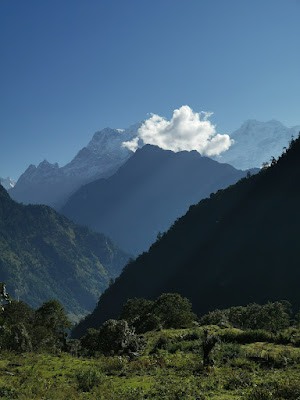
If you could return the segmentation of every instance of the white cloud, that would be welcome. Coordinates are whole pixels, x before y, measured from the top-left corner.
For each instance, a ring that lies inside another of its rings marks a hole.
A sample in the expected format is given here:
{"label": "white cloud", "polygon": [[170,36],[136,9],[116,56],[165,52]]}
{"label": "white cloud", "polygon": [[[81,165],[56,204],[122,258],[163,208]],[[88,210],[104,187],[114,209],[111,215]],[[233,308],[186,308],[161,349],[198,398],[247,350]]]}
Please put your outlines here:
{"label": "white cloud", "polygon": [[209,156],[218,155],[227,150],[233,142],[228,135],[217,134],[215,126],[208,120],[212,113],[202,112],[196,113],[188,106],[183,106],[178,109],[174,110],[173,115],[170,121],[153,113],[150,118],[146,120],[138,130],[138,136],[130,141],[123,143],[123,146],[127,147],[134,152],[138,147],[139,138],[146,144],[152,144],[166,150],[171,150],[175,152],[186,150],[188,151],[197,150],[200,154]]}
{"label": "white cloud", "polygon": [[133,152],[135,152],[139,146],[138,144],[139,140],[139,137],[136,137],[132,139],[133,140],[127,141],[122,143],[122,147],[126,147]]}

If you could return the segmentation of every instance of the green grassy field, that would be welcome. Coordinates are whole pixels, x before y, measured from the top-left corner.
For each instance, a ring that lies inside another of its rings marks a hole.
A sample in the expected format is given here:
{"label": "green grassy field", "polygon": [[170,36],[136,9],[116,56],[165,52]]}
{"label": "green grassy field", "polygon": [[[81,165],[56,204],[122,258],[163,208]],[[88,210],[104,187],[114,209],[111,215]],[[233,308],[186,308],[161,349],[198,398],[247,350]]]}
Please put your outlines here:
{"label": "green grassy field", "polygon": [[105,357],[101,355],[94,358],[74,357],[66,353],[54,355],[43,353],[30,353],[16,354],[9,352],[0,352],[0,398],[9,399],[42,399],[46,400],[75,399],[119,399],[168,399],[172,400],[235,399],[263,400],[274,399],[300,399],[300,349],[290,340],[286,345],[267,342],[251,342],[245,339],[245,332],[232,329],[222,329],[210,325],[209,332],[216,333],[221,338],[210,353],[210,365],[204,368],[201,343],[201,328],[149,332],[141,337],[144,343],[143,351],[134,357],[116,356]]}

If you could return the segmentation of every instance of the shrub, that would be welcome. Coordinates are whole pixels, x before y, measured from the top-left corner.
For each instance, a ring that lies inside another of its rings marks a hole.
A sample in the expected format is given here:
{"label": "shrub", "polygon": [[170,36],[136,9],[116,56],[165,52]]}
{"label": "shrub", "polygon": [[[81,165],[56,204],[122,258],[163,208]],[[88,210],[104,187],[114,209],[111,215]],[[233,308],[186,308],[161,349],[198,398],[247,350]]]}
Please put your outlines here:
{"label": "shrub", "polygon": [[11,387],[0,386],[0,396],[1,398],[10,399],[14,399],[18,398],[18,394],[16,390]]}
{"label": "shrub", "polygon": [[269,388],[263,386],[259,386],[254,388],[246,395],[245,400],[270,400],[274,399],[272,393]]}
{"label": "shrub", "polygon": [[268,399],[279,400],[283,399],[286,400],[298,400],[300,396],[300,382],[286,379],[285,380],[273,381],[261,384],[251,390],[249,394],[247,395],[246,400],[270,400]]}
{"label": "shrub", "polygon": [[135,334],[133,329],[129,327],[127,321],[123,320],[118,321],[116,320],[109,320],[103,323],[99,329],[99,333],[98,338],[99,349],[102,353],[106,355],[123,354],[132,354],[138,351],[141,346],[141,342]]}
{"label": "shrub", "polygon": [[220,327],[226,327],[230,326],[228,318],[228,310],[221,310],[217,309],[213,311],[212,311],[205,315],[200,318],[200,325],[216,325]]}
{"label": "shrub", "polygon": [[221,343],[219,351],[217,352],[217,356],[218,360],[222,363],[225,363],[234,359],[240,356],[241,354],[241,347],[239,344],[233,343]]}
{"label": "shrub", "polygon": [[272,334],[271,333],[261,329],[253,330],[240,331],[232,329],[229,329],[222,332],[222,340],[226,342],[233,342],[243,344],[258,342],[273,342],[274,338]]}
{"label": "shrub", "polygon": [[102,361],[100,368],[99,366],[100,371],[106,374],[107,375],[113,375],[118,374],[125,371],[128,367],[128,363],[125,357],[117,356],[111,357],[107,357],[101,356],[100,360]]}
{"label": "shrub", "polygon": [[233,372],[233,370],[230,376],[229,376],[224,384],[224,388],[227,390],[234,390],[240,388],[245,388],[250,387],[253,385],[252,378],[249,372],[247,371],[243,371]]}
{"label": "shrub", "polygon": [[89,369],[82,370],[77,373],[76,376],[78,387],[78,389],[85,392],[89,392],[93,387],[100,384],[103,378],[101,374],[97,369],[93,368],[89,368]]}
{"label": "shrub", "polygon": [[84,354],[88,356],[94,356],[97,351],[99,351],[99,331],[95,329],[91,328],[87,331],[86,335],[81,338],[81,344]]}

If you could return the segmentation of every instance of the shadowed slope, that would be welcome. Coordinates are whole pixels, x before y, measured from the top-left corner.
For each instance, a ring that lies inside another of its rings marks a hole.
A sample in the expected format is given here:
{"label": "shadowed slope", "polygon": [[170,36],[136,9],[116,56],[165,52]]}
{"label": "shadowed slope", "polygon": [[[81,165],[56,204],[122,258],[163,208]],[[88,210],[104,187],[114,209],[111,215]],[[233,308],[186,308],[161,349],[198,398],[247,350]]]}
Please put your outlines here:
{"label": "shadowed slope", "polygon": [[191,204],[195,204],[202,198],[207,197],[210,193],[236,182],[242,177],[246,175],[246,171],[240,171],[227,164],[221,164],[201,155],[195,151],[188,152],[184,151],[176,153],[169,151],[163,150],[155,146],[147,145],[140,149],[110,178],[97,180],[79,189],[69,200],[63,209],[63,213],[75,221],[88,226],[111,237],[119,246],[136,255],[148,249],[156,239],[158,233],[166,231],[177,218],[185,214]]}
{"label": "shadowed slope", "polygon": [[163,292],[178,292],[192,301],[195,312],[202,313],[218,307],[228,307],[235,304],[246,304],[252,302],[264,302],[268,300],[289,299],[298,309],[300,305],[299,285],[300,273],[299,250],[299,240],[300,214],[298,210],[300,202],[300,143],[299,138],[283,156],[271,167],[252,177],[243,179],[236,184],[191,207],[187,214],[176,222],[169,232],[153,245],[148,253],[142,254],[137,260],[126,267],[120,277],[101,297],[97,307],[92,314],[75,329],[74,335],[81,335],[87,327],[99,326],[104,320],[118,316],[127,298],[142,297],[153,299]]}

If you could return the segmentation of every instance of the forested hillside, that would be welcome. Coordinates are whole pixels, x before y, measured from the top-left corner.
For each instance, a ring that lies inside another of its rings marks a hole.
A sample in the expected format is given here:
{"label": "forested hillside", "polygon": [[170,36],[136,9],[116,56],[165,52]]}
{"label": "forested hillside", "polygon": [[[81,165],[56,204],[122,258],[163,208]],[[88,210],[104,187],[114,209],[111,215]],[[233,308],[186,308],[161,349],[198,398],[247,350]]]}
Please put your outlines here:
{"label": "forested hillside", "polygon": [[291,301],[298,309],[300,304],[299,289],[300,270],[299,265],[299,237],[300,215],[298,211],[300,200],[300,142],[298,138],[278,160],[273,159],[271,167],[263,170],[258,174],[241,180],[236,184],[211,196],[190,209],[186,215],[178,220],[167,233],[151,247],[148,253],[144,253],[125,268],[118,280],[102,295],[94,312],[89,316],[75,329],[74,334],[79,336],[89,327],[98,327],[103,321],[120,315],[122,305],[128,298],[141,297],[152,299],[165,292],[178,292],[191,300],[196,313],[200,314],[215,308],[223,308],[238,304],[246,304],[254,301],[261,303],[269,300],[286,299]]}
{"label": "forested hillside", "polygon": [[108,285],[110,278],[114,278],[118,275],[128,259],[128,255],[122,251],[110,240],[103,235],[94,233],[87,228],[80,227],[75,224],[49,207],[36,205],[24,206],[13,201],[4,188],[0,185],[0,272],[1,280],[7,283],[7,287],[12,297],[22,299],[35,308],[40,306],[43,302],[52,298],[60,301],[66,309],[69,315],[74,320],[93,308],[100,294]]}

